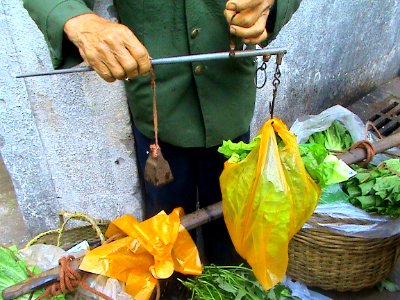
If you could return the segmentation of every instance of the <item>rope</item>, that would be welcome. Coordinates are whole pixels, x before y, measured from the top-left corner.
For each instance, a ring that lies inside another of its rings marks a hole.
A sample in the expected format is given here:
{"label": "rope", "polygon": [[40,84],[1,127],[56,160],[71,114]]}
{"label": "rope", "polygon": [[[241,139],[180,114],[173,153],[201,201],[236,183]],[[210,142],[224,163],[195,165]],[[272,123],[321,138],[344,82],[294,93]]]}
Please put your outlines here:
{"label": "rope", "polygon": [[366,159],[365,159],[357,164],[362,167],[366,166],[371,162],[374,157],[376,153],[376,151],[374,145],[370,142],[366,140],[362,140],[364,141],[359,141],[354,144],[350,149],[351,150],[353,150],[357,148],[361,148],[365,150],[366,154]]}
{"label": "rope", "polygon": [[155,75],[154,66],[151,66],[150,75],[151,73],[151,85],[153,104],[153,116],[154,128],[155,140],[155,144],[150,145],[150,152],[152,156],[152,157],[156,158],[158,155],[158,151],[160,148],[158,142],[158,123],[156,99],[156,88]]}
{"label": "rope", "polygon": [[[234,56],[235,58],[236,41],[236,36],[230,33],[229,36],[229,49],[230,47],[229,53],[229,57],[233,58]],[[234,15],[232,15],[231,19],[228,25],[228,32],[230,31],[230,27],[232,23],[235,16],[236,16],[236,12]]]}
{"label": "rope", "polygon": [[104,294],[92,288],[85,283],[86,276],[82,276],[82,275],[79,271],[72,268],[70,262],[75,258],[72,256],[67,256],[59,259],[60,268],[59,281],[54,283],[46,288],[44,292],[36,300],[49,299],[62,293],[66,294],[70,292],[75,291],[79,286],[106,300],[112,300],[111,298]]}
{"label": "rope", "polygon": [[155,75],[154,66],[152,66],[151,69],[151,85],[153,104],[153,119],[154,123],[155,141],[155,146],[158,147],[159,147],[158,142],[158,120],[157,115],[156,96],[156,88]]}
{"label": "rope", "polygon": [[368,140],[368,128],[371,127],[374,129],[380,139],[384,138],[383,137],[378,130],[374,125],[372,122],[368,121],[365,126],[365,140],[359,141],[352,145],[351,149],[349,150],[353,150],[357,148],[361,148],[365,150],[366,154],[366,159],[365,159],[357,164],[362,167],[366,166],[371,162],[374,157],[376,153],[376,150],[373,144],[369,141]]}
{"label": "rope", "polygon": [[377,135],[378,135],[379,139],[383,139],[384,138],[377,128],[376,127],[371,121],[368,121],[365,126],[365,139],[367,139],[368,135],[368,128],[371,127],[372,127]]}

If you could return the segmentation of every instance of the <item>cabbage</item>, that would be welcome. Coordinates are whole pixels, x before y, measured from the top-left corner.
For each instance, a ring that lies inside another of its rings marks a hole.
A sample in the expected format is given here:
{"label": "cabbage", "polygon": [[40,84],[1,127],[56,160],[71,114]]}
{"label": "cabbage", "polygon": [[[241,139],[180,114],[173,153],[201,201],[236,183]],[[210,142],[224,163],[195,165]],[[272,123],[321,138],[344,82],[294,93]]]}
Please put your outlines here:
{"label": "cabbage", "polygon": [[347,129],[343,126],[341,122],[336,119],[329,128],[325,130],[320,132],[316,132],[311,135],[306,143],[317,144],[324,146],[326,150],[335,151],[344,151],[349,150],[353,143],[353,139]]}
{"label": "cabbage", "polygon": [[331,154],[320,144],[313,143],[311,144],[299,144],[300,154],[306,169],[315,182],[319,184],[323,189],[329,185],[345,181],[356,174],[347,164],[340,160],[335,156]]}
{"label": "cabbage", "polygon": [[[12,286],[30,277],[29,274],[33,274],[32,275],[41,273],[40,269],[36,267],[28,267],[23,260],[19,254],[17,248],[14,246],[8,248],[0,246],[0,299],[3,300],[1,295],[4,289],[8,287]],[[36,299],[39,295],[43,293],[43,289],[34,292],[32,299]],[[26,294],[15,299],[30,299],[30,294]],[[63,294],[52,298],[55,299],[62,300],[65,299]]]}

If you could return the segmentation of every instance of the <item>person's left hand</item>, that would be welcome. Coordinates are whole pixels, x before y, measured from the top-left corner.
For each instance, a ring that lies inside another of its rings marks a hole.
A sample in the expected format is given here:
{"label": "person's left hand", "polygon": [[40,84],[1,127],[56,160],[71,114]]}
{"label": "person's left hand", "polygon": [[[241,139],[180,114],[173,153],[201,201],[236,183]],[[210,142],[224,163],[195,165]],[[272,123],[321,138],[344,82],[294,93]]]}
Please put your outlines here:
{"label": "person's left hand", "polygon": [[257,44],[267,39],[266,22],[271,8],[275,0],[229,0],[226,4],[226,8],[224,12],[226,19],[230,25],[230,33],[243,39],[243,42],[247,44]]}

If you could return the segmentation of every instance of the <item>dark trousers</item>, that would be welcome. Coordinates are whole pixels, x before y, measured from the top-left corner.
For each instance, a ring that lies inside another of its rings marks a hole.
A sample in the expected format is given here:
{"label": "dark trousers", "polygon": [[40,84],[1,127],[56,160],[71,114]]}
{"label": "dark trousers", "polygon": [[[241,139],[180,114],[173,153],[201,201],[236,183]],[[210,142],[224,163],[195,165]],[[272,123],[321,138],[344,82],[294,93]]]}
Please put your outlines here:
{"label": "dark trousers", "polygon": [[[144,180],[143,175],[145,164],[149,154],[149,147],[153,142],[134,127],[134,134],[138,161],[139,173],[143,183],[145,194],[145,218],[151,217],[163,210],[168,214],[176,207],[182,207],[187,214],[196,211],[196,200],[198,196],[200,208],[213,204],[221,200],[221,193],[219,183],[219,177],[222,171],[225,159],[222,154],[217,152],[218,147],[204,148],[183,148],[160,142],[159,143],[163,155],[170,165],[174,180],[170,183],[161,187],[156,187]],[[209,263],[213,263],[222,265],[238,263],[242,261],[234,249],[224,222],[222,218],[202,226],[202,231],[205,255]],[[249,138],[249,132],[235,139],[235,141],[243,141],[248,142]],[[194,236],[194,231],[191,231],[192,237]]]}

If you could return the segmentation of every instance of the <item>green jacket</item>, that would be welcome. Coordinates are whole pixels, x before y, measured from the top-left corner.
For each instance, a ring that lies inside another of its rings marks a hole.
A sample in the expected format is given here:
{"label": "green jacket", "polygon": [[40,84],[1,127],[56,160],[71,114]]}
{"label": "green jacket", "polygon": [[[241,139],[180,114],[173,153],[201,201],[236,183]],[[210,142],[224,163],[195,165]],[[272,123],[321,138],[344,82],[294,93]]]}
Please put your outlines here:
{"label": "green jacket", "polygon": [[[254,109],[256,91],[253,80],[256,64],[254,58],[237,59],[157,66],[155,70],[159,134],[160,141],[183,147],[210,147],[220,144],[225,139],[232,139],[246,132],[249,128]],[[156,1],[152,0],[113,0],[120,20],[131,29],[145,46],[153,58],[212,52],[225,51],[229,49],[228,25],[223,14],[226,1],[216,0],[181,1],[177,0]],[[94,0],[24,0],[25,7],[42,32],[48,45],[54,68],[70,67],[81,61],[77,49],[64,37],[63,28],[66,21],[74,16],[91,12]],[[125,83],[128,101],[135,125],[142,133],[150,138],[154,136],[153,127],[152,100],[149,75]],[[276,0],[276,9],[268,40],[272,40],[298,7],[301,0]],[[242,47],[238,39],[238,48]]]}

